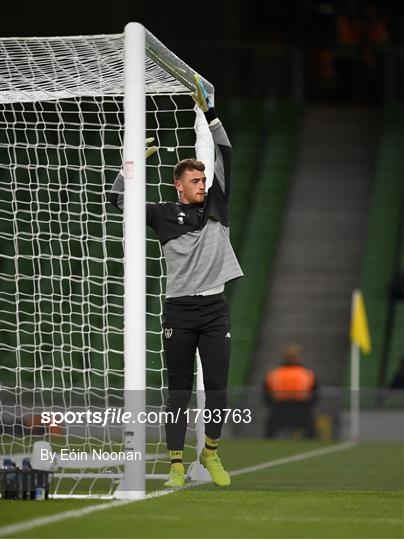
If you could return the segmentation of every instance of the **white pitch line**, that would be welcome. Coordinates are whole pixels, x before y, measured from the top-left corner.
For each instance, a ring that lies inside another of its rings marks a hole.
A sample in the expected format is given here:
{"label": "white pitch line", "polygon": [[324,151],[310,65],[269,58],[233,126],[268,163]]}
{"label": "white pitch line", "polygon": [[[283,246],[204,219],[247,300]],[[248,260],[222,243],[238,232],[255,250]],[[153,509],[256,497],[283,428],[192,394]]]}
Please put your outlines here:
{"label": "white pitch line", "polygon": [[230,472],[230,476],[237,476],[241,474],[244,474],[257,471],[262,469],[269,468],[284,464],[320,456],[344,450],[352,447],[356,445],[356,443],[349,441],[343,443],[303,453],[290,456],[283,458],[266,462],[253,466],[247,467]]}
{"label": "white pitch line", "polygon": [[100,511],[122,506],[142,500],[149,499],[170,494],[175,490],[163,490],[150,493],[145,498],[138,501],[128,500],[124,500],[110,501],[106,503],[88,506],[80,509],[64,512],[57,514],[36,518],[27,521],[14,524],[0,528],[0,537],[2,538],[22,532],[26,530],[48,525],[53,523],[72,518],[80,518],[89,514]]}
{"label": "white pitch line", "polygon": [[[146,495],[145,499],[133,500],[121,500],[88,506],[80,509],[68,511],[57,514],[36,518],[7,526],[0,529],[0,536],[4,538],[28,530],[73,518],[79,518],[96,512],[139,502],[145,500],[163,496],[190,488],[197,487],[206,482],[199,482],[194,484],[189,484],[181,488],[152,492]],[[341,443],[327,447],[266,462],[257,465],[236,470],[229,473],[232,477],[263,469],[312,458],[352,448],[357,443],[350,442]]]}
{"label": "white pitch line", "polygon": [[89,506],[76,510],[64,512],[57,514],[41,517],[3,527],[0,530],[0,536],[3,538],[31,529],[57,522],[63,520],[73,518],[79,518],[94,512],[110,509],[118,506],[122,506],[132,501],[123,500],[125,501],[114,501],[93,506]]}

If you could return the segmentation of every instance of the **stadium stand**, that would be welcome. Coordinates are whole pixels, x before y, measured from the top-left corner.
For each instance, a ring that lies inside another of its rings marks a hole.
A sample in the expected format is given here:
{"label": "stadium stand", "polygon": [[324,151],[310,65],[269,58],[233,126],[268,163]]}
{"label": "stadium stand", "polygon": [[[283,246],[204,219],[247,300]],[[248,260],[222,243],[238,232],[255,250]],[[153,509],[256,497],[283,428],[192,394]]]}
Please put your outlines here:
{"label": "stadium stand", "polygon": [[[361,386],[366,387],[375,387],[382,383],[381,374],[383,372],[382,357],[388,314],[388,291],[390,283],[395,271],[397,246],[400,240],[399,236],[401,204],[403,189],[404,157],[403,153],[404,135],[404,107],[400,105],[393,105],[386,108],[383,115],[381,134],[371,206],[369,214],[367,239],[365,245],[362,273],[360,283],[366,304],[372,343],[372,352],[366,360],[366,365],[361,371]],[[391,355],[395,355],[400,341],[400,329],[395,327]],[[401,312],[398,307],[395,325],[399,325]],[[394,360],[388,370],[389,375],[394,368]]]}
{"label": "stadium stand", "polygon": [[[270,109],[262,109],[261,114],[269,131],[263,136],[256,133],[251,142],[259,141],[258,161],[252,171],[251,160],[243,164],[254,185],[243,185],[243,194],[237,194],[237,189],[233,190],[233,196],[236,201],[232,203],[237,212],[238,205],[243,206],[247,213],[241,223],[244,233],[244,241],[238,251],[238,255],[245,274],[244,278],[236,283],[231,297],[232,327],[232,362],[230,372],[230,384],[235,387],[244,384],[249,373],[263,314],[265,299],[280,233],[284,207],[294,166],[300,114],[300,107],[282,103],[277,106],[269,119]],[[250,203],[246,203],[248,190],[251,196]]]}
{"label": "stadium stand", "polygon": [[[404,299],[401,299],[401,301],[396,303],[393,308],[393,318],[390,344],[388,342],[388,350],[387,365],[383,367],[383,374],[384,376],[382,382],[386,386],[388,386],[392,380],[394,375],[398,369],[401,357],[404,357]],[[400,269],[404,269],[404,232],[402,229],[401,234],[402,234],[401,251],[399,259],[399,265]]]}
{"label": "stadium stand", "polygon": [[343,383],[346,354],[349,347],[348,335],[352,289],[357,288],[366,230],[366,220],[371,190],[378,123],[378,113],[374,110],[362,107],[332,107],[311,105],[305,108],[293,181],[285,214],[283,228],[260,334],[251,384],[257,387],[263,384],[265,372],[279,363],[281,352],[286,345],[297,342],[302,346],[306,365],[315,370],[320,386],[339,386]]}
{"label": "stadium stand", "polygon": [[231,240],[235,250],[239,254],[242,247],[246,229],[245,224],[249,217],[249,210],[254,191],[253,186],[258,164],[262,158],[261,143],[269,120],[270,110],[265,111],[261,102],[253,102],[245,100],[240,105],[238,126],[231,127],[232,133],[233,156],[232,177],[232,189],[230,201],[230,220]]}

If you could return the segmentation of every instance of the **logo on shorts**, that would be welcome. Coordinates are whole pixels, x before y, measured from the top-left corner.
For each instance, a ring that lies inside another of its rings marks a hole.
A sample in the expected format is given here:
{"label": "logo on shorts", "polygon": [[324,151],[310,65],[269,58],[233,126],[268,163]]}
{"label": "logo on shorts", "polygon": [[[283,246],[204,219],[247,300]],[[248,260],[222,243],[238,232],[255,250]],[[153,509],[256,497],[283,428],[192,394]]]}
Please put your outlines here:
{"label": "logo on shorts", "polygon": [[173,332],[172,328],[165,328],[164,331],[164,335],[166,339],[172,338],[171,337]]}
{"label": "logo on shorts", "polygon": [[229,338],[231,337],[231,336],[230,332],[227,332],[226,336],[224,337]]}

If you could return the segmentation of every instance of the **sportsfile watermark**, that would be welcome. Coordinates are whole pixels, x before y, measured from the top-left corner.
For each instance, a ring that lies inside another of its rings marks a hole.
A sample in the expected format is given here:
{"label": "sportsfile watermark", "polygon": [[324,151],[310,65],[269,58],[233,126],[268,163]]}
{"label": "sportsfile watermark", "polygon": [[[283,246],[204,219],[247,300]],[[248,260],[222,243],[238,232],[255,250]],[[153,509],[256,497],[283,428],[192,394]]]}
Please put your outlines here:
{"label": "sportsfile watermark", "polygon": [[67,425],[96,425],[100,427],[104,427],[108,425],[137,424],[158,425],[170,423],[177,423],[181,420],[183,415],[187,423],[210,422],[218,424],[221,423],[248,424],[252,422],[251,410],[247,408],[243,409],[234,408],[212,409],[189,408],[185,409],[178,409],[175,411],[140,411],[135,413],[119,407],[109,407],[102,411],[84,410],[86,411],[42,411],[40,415],[41,420],[41,424],[51,427]]}

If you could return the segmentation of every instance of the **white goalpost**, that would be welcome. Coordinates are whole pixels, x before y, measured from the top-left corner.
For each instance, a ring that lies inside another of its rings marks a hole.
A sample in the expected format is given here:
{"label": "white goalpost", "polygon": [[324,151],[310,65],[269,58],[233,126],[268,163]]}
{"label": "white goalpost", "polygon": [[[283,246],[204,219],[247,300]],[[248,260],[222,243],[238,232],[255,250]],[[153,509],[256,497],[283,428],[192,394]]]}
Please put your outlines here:
{"label": "white goalpost", "polygon": [[[53,461],[55,497],[144,498],[146,479],[165,479],[169,465],[162,422],[153,421],[164,408],[166,384],[161,331],[161,319],[165,285],[165,266],[160,243],[145,225],[145,201],[176,200],[171,171],[178,160],[195,155],[206,164],[208,182],[212,180],[214,156],[213,142],[204,115],[195,109],[192,97],[194,72],[138,23],[128,23],[123,35],[0,39],[0,315],[0,456],[19,462],[29,455],[36,467],[41,447],[56,453]],[[189,427],[184,457],[192,479],[202,479],[203,473],[195,458],[203,442],[203,424]],[[68,413],[76,419],[87,411],[102,413],[109,410],[107,425],[71,421],[66,417],[54,427],[40,422],[41,412]],[[108,202],[109,192],[122,165],[124,170],[125,202],[123,215]],[[115,419],[118,409],[133,415],[147,411],[149,421],[125,424]],[[152,136],[159,151],[145,162],[145,140]],[[200,361],[194,388],[203,389]],[[142,458],[129,460],[119,457],[130,452]],[[213,86],[204,79],[205,85],[213,97]],[[201,393],[193,392],[201,409]],[[102,451],[111,457],[96,458]]]}
{"label": "white goalpost", "polygon": [[[145,67],[145,35],[144,28],[138,24],[127,25],[125,32],[124,78],[125,82],[124,115],[125,126],[123,155],[124,161],[125,201],[124,207],[125,241],[124,286],[125,293],[124,306],[125,347],[124,352],[124,375],[125,409],[133,415],[138,411],[146,411],[146,338],[146,264],[145,260],[146,254],[146,214],[145,210],[146,194],[145,185],[146,181],[144,139],[146,131]],[[125,473],[119,493],[122,498],[143,498],[145,490],[145,460],[125,462]],[[144,427],[126,426],[124,431],[125,449],[139,452],[144,456],[146,447]]]}

